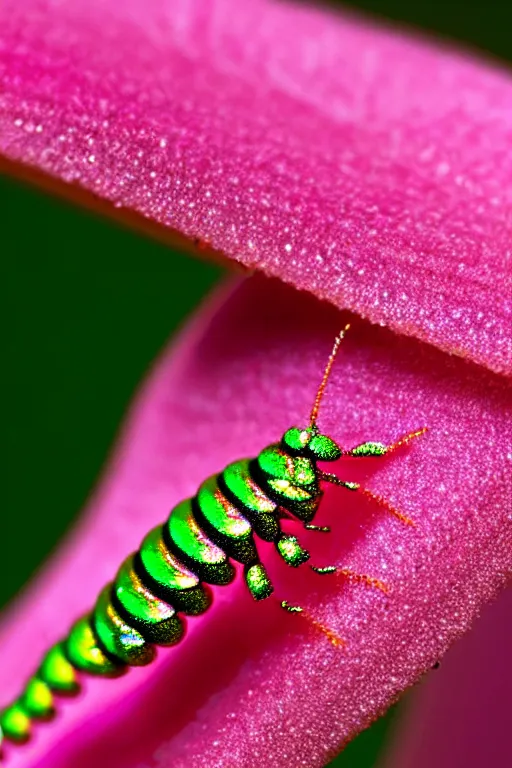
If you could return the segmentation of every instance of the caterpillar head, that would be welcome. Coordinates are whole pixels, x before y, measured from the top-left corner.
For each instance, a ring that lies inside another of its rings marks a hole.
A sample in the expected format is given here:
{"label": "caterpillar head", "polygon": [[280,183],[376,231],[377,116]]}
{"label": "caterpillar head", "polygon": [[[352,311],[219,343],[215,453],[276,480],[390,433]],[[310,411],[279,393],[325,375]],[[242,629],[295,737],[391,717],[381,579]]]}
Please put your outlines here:
{"label": "caterpillar head", "polygon": [[332,438],[321,433],[317,426],[317,418],[325,389],[342,340],[350,326],[347,324],[337,335],[312,407],[309,426],[304,428],[293,427],[287,430],[283,436],[281,443],[284,449],[289,453],[296,456],[304,456],[315,462],[320,461],[335,461],[343,455],[343,451]]}
{"label": "caterpillar head", "polygon": [[282,439],[283,447],[292,454],[304,456],[310,458],[315,461],[335,461],[341,457],[343,453],[341,449],[333,439],[326,435],[321,434],[316,426],[304,428],[292,427],[285,432]]}

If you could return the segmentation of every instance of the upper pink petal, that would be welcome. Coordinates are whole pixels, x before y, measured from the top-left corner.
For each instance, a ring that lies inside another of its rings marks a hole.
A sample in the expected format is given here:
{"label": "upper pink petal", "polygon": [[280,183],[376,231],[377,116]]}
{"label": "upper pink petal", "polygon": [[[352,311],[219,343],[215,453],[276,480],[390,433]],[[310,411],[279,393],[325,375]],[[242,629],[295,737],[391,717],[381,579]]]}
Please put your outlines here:
{"label": "upper pink petal", "polygon": [[220,0],[208,3],[126,0],[3,0],[0,11],[0,153],[108,201],[132,215],[140,214],[162,229],[193,237],[249,267],[257,267],[365,317],[506,373],[512,370],[511,320],[512,162],[512,80],[508,72],[457,53],[327,11],[266,0]]}
{"label": "upper pink petal", "polygon": [[[346,639],[346,648],[333,648],[323,635],[281,610],[275,600],[255,605],[240,580],[229,587],[215,589],[215,605],[203,616],[189,621],[186,640],[174,649],[161,649],[156,663],[118,680],[88,680],[84,696],[64,706],[55,722],[37,727],[35,738],[26,748],[12,748],[12,768],[163,768],[320,766],[433,664],[471,623],[481,606],[503,584],[512,564],[511,394],[507,379],[445,353],[353,317],[353,326],[331,377],[319,421],[319,426],[347,448],[366,439],[389,441],[426,423],[431,431],[408,449],[360,468],[358,460],[341,462],[335,470],[346,479],[362,479],[416,521],[417,528],[406,527],[371,504],[335,488],[327,488],[317,522],[333,526],[331,536],[294,530],[310,546],[314,563],[343,565],[386,581],[392,590],[388,596],[363,586],[330,581],[280,565],[270,546],[260,547],[281,597],[302,602],[312,615]],[[121,561],[178,500],[195,493],[200,482],[236,458],[254,455],[291,425],[304,423],[334,334],[348,318],[326,304],[277,282],[257,275],[239,286],[225,301],[205,308],[171,353],[164,356],[139,396],[110,473],[65,547],[4,623],[0,637],[0,689],[4,698],[14,697],[46,648],[65,633],[76,616],[91,607],[100,588],[113,577]],[[41,507],[41,514],[51,514],[51,506]]]}

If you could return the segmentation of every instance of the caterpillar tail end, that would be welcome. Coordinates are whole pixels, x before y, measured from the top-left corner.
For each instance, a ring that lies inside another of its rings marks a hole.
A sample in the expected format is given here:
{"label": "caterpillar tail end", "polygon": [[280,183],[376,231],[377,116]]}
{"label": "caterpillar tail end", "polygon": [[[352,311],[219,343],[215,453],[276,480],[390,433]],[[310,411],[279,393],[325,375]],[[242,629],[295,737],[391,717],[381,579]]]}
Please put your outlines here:
{"label": "caterpillar tail end", "polygon": [[16,702],[2,711],[0,718],[0,751],[5,739],[17,744],[23,744],[27,742],[31,735],[31,721],[29,716],[25,711],[20,702]]}

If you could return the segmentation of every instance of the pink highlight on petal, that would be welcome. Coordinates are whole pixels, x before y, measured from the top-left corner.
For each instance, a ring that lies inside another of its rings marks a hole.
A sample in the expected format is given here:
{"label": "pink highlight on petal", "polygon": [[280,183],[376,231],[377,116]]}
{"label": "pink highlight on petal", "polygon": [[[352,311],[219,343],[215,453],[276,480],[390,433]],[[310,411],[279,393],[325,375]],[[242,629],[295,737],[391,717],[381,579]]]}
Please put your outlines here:
{"label": "pink highlight on petal", "polygon": [[511,304],[512,179],[512,77],[499,67],[333,12],[267,0],[219,0],[207,3],[126,0],[3,0],[0,12],[0,152],[6,159],[31,167],[68,186],[70,196],[77,187],[110,204],[113,216],[123,209],[133,221],[135,214],[169,236],[178,232],[252,268],[257,268],[379,323],[501,372],[512,372]]}
{"label": "pink highlight on petal", "polygon": [[[341,477],[365,483],[417,522],[408,528],[364,498],[328,486],[316,523],[332,527],[331,535],[308,533],[289,522],[320,566],[334,564],[388,583],[390,593],[285,567],[269,544],[259,547],[281,598],[303,604],[310,615],[346,641],[346,648],[335,648],[320,634],[281,610],[276,600],[255,605],[241,582],[215,590],[215,604],[205,616],[190,621],[186,640],[174,649],[161,649],[157,662],[115,681],[88,680],[83,698],[66,705],[54,724],[38,727],[33,743],[12,752],[12,768],[102,767],[117,768],[199,768],[207,764],[251,768],[256,764],[320,766],[434,664],[471,623],[483,605],[502,586],[512,565],[511,478],[511,395],[507,382],[501,377],[415,340],[397,336],[352,316],[352,328],[326,390],[318,425],[342,445],[351,446],[370,438],[390,443],[419,424],[429,424],[429,434],[382,460],[341,460],[335,471]],[[165,355],[140,394],[112,467],[81,523],[56,558],[5,621],[0,637],[0,688],[4,697],[14,696],[46,647],[66,632],[73,618],[92,604],[97,592],[151,526],[164,519],[171,506],[196,490],[202,480],[236,458],[253,455],[292,424],[306,422],[333,337],[348,318],[323,302],[257,275],[242,284],[224,301],[202,311],[171,353]]]}

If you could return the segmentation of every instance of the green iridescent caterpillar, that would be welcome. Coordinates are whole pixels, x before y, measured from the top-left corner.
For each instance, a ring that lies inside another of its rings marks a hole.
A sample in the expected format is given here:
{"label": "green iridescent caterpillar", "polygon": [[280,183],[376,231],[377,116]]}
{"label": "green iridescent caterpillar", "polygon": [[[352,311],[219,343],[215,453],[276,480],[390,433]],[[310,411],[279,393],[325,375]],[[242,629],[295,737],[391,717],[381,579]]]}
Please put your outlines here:
{"label": "green iridescent caterpillar", "polygon": [[[136,553],[130,555],[121,565],[114,580],[102,590],[92,611],[75,622],[66,638],[51,648],[15,703],[5,709],[0,718],[1,735],[12,742],[23,743],[29,739],[33,721],[50,719],[54,713],[56,696],[76,693],[80,687],[79,673],[111,677],[121,675],[131,666],[147,665],[155,658],[155,645],[170,646],[179,643],[184,633],[185,616],[202,614],[211,604],[211,593],[206,585],[228,585],[234,580],[236,572],[231,560],[243,564],[245,582],[255,600],[264,600],[272,594],[273,587],[264,565],[259,559],[254,536],[273,543],[286,564],[296,568],[311,557],[295,536],[282,532],[281,521],[286,518],[302,522],[307,529],[328,532],[328,528],[315,526],[313,522],[322,498],[321,482],[333,483],[350,491],[367,495],[406,524],[413,524],[383,499],[354,482],[344,481],[318,468],[318,462],[334,462],[343,456],[360,457],[383,456],[424,433],[425,428],[412,432],[389,446],[374,442],[366,442],[349,450],[342,450],[333,439],[319,431],[316,422],[323,393],[336,355],[347,327],[337,337],[316,396],[308,427],[287,429],[280,441],[263,449],[257,458],[236,461],[203,482],[195,496],[179,503],[171,512],[167,521],[149,532]],[[335,567],[313,568],[319,574],[335,573],[386,590],[385,585],[375,579]],[[283,601],[281,606],[292,613],[301,613],[336,645],[343,641],[300,608]]]}

